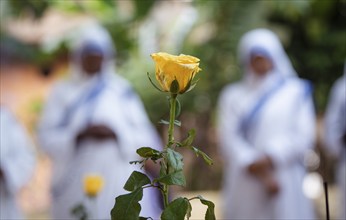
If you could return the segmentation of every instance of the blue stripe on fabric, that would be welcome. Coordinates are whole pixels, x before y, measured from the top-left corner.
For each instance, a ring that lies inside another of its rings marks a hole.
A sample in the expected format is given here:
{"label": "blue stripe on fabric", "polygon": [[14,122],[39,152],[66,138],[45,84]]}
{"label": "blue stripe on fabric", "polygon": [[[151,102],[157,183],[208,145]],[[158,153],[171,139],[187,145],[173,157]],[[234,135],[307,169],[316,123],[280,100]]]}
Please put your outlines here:
{"label": "blue stripe on fabric", "polygon": [[246,139],[250,138],[248,136],[249,134],[250,126],[259,112],[264,107],[267,102],[275,93],[278,90],[284,85],[285,81],[284,79],[280,79],[277,84],[274,85],[272,89],[271,89],[261,97],[258,101],[254,106],[247,116],[243,118],[242,122],[241,120],[240,130]]}
{"label": "blue stripe on fabric", "polygon": [[313,86],[311,82],[305,80],[303,81],[304,85],[304,98],[307,98],[311,96],[313,90]]}
{"label": "blue stripe on fabric", "polygon": [[59,124],[58,126],[60,127],[64,127],[67,126],[72,116],[77,109],[82,105],[91,101],[97,97],[103,90],[105,87],[105,82],[102,80],[100,80],[95,86],[95,87],[91,89],[89,94],[86,97],[82,98],[78,98],[77,101],[68,107],[63,118]]}

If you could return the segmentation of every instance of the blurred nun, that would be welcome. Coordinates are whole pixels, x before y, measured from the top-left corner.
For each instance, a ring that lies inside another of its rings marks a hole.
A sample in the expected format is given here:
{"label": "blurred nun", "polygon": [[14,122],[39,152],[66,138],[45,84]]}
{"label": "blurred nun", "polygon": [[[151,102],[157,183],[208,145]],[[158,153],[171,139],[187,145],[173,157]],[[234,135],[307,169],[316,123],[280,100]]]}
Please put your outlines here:
{"label": "blurred nun", "polygon": [[29,181],[33,174],[35,165],[35,157],[33,144],[23,126],[19,123],[11,112],[5,107],[0,105],[0,140],[1,144],[0,163],[0,219],[8,220],[13,219],[23,219],[24,217],[17,202],[17,197],[20,191]]}
{"label": "blurred nun", "polygon": [[314,146],[315,130],[315,119],[314,108],[311,96],[311,88],[308,83],[298,78],[277,36],[271,31],[264,29],[256,29],[245,34],[242,38],[239,45],[239,60],[245,74],[242,81],[227,86],[222,92],[219,101],[219,137],[225,161],[226,161],[224,185],[224,218],[229,219],[314,219],[314,212],[312,204],[302,193],[302,183],[305,172],[303,164],[303,158],[306,151]]}
{"label": "blurred nun", "polygon": [[341,77],[334,83],[330,93],[329,101],[327,107],[325,115],[324,128],[324,139],[327,150],[332,156],[338,160],[337,180],[339,185],[340,193],[340,207],[340,219],[346,219],[346,211],[345,207],[346,203],[346,63],[345,63],[343,76]]}
{"label": "blurred nun", "polygon": [[[72,52],[71,77],[56,84],[46,104],[39,128],[39,138],[42,148],[51,156],[53,163],[52,196],[52,214],[54,219],[72,219],[71,210],[82,202],[91,213],[93,219],[110,219],[110,212],[114,205],[115,197],[126,192],[123,187],[128,177],[135,168],[129,161],[137,160],[136,149],[142,146],[150,146],[157,149],[162,145],[159,137],[148,119],[143,105],[127,81],[115,73],[114,64],[114,52],[112,42],[108,32],[97,24],[89,24],[82,28],[77,36],[77,42]],[[83,178],[90,174],[100,175],[104,180],[103,188],[96,198],[96,202],[88,206],[88,201],[83,192]],[[149,190],[144,190],[141,216],[149,216],[156,218],[159,212],[159,207],[154,207],[155,199]]]}

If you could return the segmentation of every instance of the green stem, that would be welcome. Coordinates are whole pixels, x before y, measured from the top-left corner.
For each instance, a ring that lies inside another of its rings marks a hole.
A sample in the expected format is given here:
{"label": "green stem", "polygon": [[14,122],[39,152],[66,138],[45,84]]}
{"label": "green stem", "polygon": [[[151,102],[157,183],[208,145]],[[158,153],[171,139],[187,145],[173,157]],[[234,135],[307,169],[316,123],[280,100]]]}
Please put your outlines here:
{"label": "green stem", "polygon": [[[176,110],[176,102],[177,94],[171,94],[170,103],[170,116],[168,134],[168,143],[166,146],[166,148],[171,148],[174,143],[174,129],[175,123],[174,125],[176,114],[175,116]],[[169,202],[169,185],[165,184],[163,184],[163,190],[164,204],[164,208],[166,208],[168,206]],[[165,161],[163,162],[167,165],[166,174],[170,173],[169,172],[169,165],[166,159],[164,158]]]}
{"label": "green stem", "polygon": [[171,94],[170,103],[170,117],[168,133],[168,143],[167,147],[171,147],[174,142],[174,124],[175,120],[176,106],[176,99],[177,95],[175,94]]}
{"label": "green stem", "polygon": [[168,185],[166,184],[163,185],[163,190],[164,204],[164,208],[166,208],[168,206],[169,202],[168,196],[169,194],[168,189]]}

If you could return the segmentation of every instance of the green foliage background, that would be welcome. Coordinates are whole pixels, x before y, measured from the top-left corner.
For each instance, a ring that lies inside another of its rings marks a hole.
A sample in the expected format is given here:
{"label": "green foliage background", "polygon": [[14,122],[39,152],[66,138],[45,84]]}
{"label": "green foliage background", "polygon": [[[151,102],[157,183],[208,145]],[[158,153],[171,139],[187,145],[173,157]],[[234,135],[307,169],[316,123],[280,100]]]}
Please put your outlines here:
{"label": "green foliage background", "polygon": [[[249,30],[259,27],[267,27],[278,33],[299,76],[311,80],[314,86],[314,94],[317,113],[323,115],[331,85],[342,74],[346,56],[346,0],[313,0],[249,1],[234,0],[230,1],[222,0],[195,0],[192,4],[196,7],[199,14],[198,20],[185,40],[182,53],[193,55],[200,58],[203,71],[198,75],[200,80],[196,88],[181,99],[183,111],[181,117],[187,122],[185,127],[180,128],[183,134],[192,126],[197,126],[196,144],[217,161],[217,141],[215,137],[215,109],[220,91],[225,85],[241,78],[241,71],[237,64],[237,43],[242,34]],[[133,0],[134,12],[133,16],[123,20],[117,14],[119,1],[107,0],[89,0],[82,3],[78,1],[50,0],[1,0],[1,19],[21,17],[29,14],[37,19],[41,18],[48,9],[53,8],[71,13],[86,13],[97,17],[111,33],[117,49],[118,73],[129,79],[142,98],[151,120],[156,124],[160,119],[167,117],[168,109],[166,97],[152,88],[146,77],[146,72],[154,73],[154,65],[149,56],[143,57],[139,54],[137,29],[140,22],[147,17],[155,2],[151,0]],[[63,45],[51,54],[46,54],[34,45],[26,45],[10,37],[2,30],[0,35],[1,39],[1,47],[13,51],[26,51],[20,54],[23,60],[27,60],[37,65],[43,65],[58,56],[62,52],[68,50]],[[212,169],[202,164],[195,162],[190,166],[197,167],[205,172],[191,172],[187,185],[193,189],[219,188],[222,170],[222,166],[215,165]],[[204,42],[199,42],[194,39],[198,30],[207,25],[212,29],[210,36]],[[214,178],[213,182],[203,182],[194,181],[193,174],[203,178]],[[159,130],[163,128],[157,125]]]}

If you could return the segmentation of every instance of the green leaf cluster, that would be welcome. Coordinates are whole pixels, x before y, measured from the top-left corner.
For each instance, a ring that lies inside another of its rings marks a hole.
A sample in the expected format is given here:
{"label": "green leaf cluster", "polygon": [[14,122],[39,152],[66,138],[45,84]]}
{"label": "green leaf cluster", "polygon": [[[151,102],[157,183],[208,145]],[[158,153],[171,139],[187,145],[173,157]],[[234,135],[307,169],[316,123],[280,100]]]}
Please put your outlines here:
{"label": "green leaf cluster", "polygon": [[[125,191],[126,190],[131,192],[127,194],[118,196],[115,201],[115,204],[111,212],[112,220],[124,219],[129,220],[147,219],[151,217],[140,217],[141,206],[139,202],[140,202],[143,196],[143,189],[149,187],[155,187],[164,193],[167,188],[163,187],[172,185],[185,186],[186,182],[183,170],[184,164],[183,157],[176,149],[185,147],[192,150],[197,156],[202,156],[206,163],[210,165],[212,164],[212,159],[200,150],[192,145],[196,133],[194,129],[191,129],[188,133],[187,137],[181,142],[175,142],[171,143],[172,147],[167,147],[162,152],[149,147],[141,147],[135,152],[144,159],[137,161],[133,161],[132,163],[144,163],[148,160],[151,160],[155,162],[160,161],[160,175],[151,181],[149,177],[143,173],[135,171],[131,174],[124,186]],[[206,200],[200,196],[191,199],[183,198],[178,198],[167,204],[161,215],[161,220],[182,220],[186,218],[189,219],[191,215],[192,208],[190,200],[195,199],[200,199],[201,203],[208,206],[205,216],[206,220],[215,220],[214,205],[211,201]]]}
{"label": "green leaf cluster", "polygon": [[[115,200],[115,204],[111,212],[111,220],[131,220],[148,219],[151,217],[144,217],[140,216],[141,207],[140,202],[143,196],[143,189],[146,186],[151,184],[151,182],[147,175],[137,171],[134,171],[129,178],[125,184],[124,189],[131,192],[130,193],[118,196]],[[205,220],[215,220],[215,214],[214,210],[215,206],[213,202],[205,199],[201,196],[199,196],[189,199],[180,197],[172,201],[168,205],[164,210],[161,215],[161,220],[182,220],[186,217],[188,220],[191,216],[192,207],[190,201],[194,199],[199,199],[203,205],[208,206],[205,216]],[[182,156],[176,152],[172,151],[169,154],[170,159],[170,163],[174,168],[179,170],[183,165],[181,161]],[[170,174],[158,179],[163,182],[174,185],[180,185],[179,180],[181,177],[175,175],[180,172],[174,171],[171,176]],[[74,212],[79,211],[80,207],[77,208],[79,209]]]}
{"label": "green leaf cluster", "polygon": [[183,173],[183,158],[181,154],[174,150],[170,148],[167,148],[165,154],[167,165],[165,164],[161,166],[160,175],[161,176],[157,178],[153,181],[155,182],[159,182],[162,184],[172,185],[185,186],[186,182],[185,177]]}

